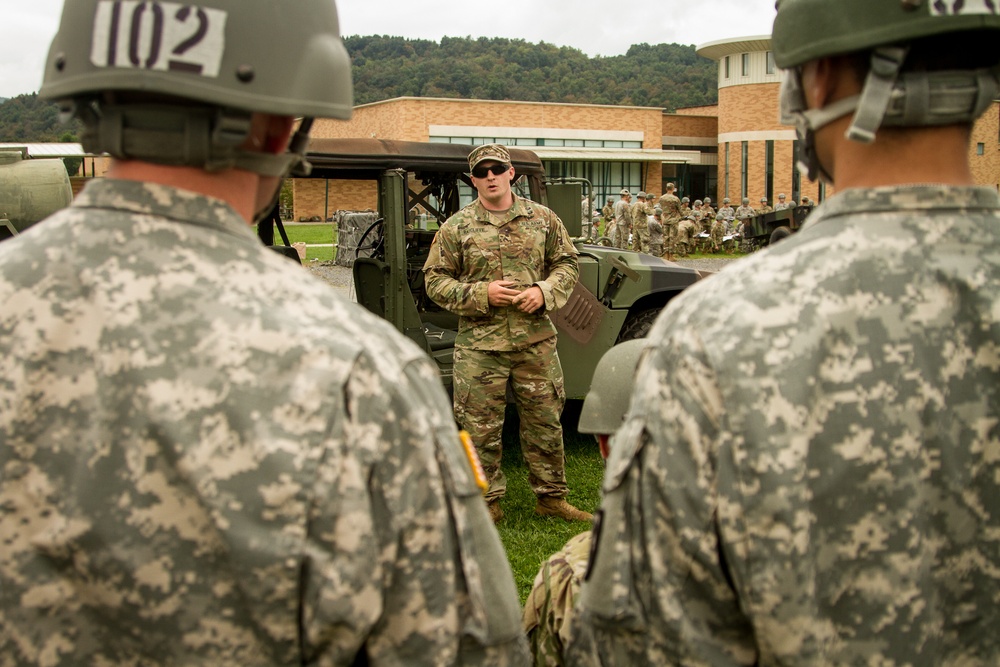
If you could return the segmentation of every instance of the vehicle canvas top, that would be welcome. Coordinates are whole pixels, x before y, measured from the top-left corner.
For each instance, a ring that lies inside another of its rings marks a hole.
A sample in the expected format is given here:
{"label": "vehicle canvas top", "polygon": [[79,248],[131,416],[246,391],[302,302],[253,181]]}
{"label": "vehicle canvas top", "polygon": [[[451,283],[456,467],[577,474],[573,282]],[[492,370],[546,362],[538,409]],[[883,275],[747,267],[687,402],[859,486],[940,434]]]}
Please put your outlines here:
{"label": "vehicle canvas top", "polygon": [[[353,173],[357,177],[372,177],[386,169],[401,169],[416,173],[424,171],[465,173],[469,171],[468,156],[475,147],[467,144],[430,143],[362,138],[338,139],[322,139],[312,138],[309,144],[307,153],[315,171],[324,172],[332,171]],[[510,148],[509,152],[516,173],[522,175],[543,175],[544,171],[541,161],[532,151]]]}

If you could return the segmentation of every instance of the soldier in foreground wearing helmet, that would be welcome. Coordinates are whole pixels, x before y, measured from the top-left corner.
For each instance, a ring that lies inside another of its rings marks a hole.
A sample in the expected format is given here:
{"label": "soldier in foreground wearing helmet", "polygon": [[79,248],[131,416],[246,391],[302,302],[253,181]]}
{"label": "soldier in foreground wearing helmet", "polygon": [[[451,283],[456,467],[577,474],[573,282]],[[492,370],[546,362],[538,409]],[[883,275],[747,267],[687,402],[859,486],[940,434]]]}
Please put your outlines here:
{"label": "soldier in foreground wearing helmet", "polygon": [[569,664],[800,665],[1000,665],[1000,479],[1000,197],[992,187],[975,187],[968,160],[971,127],[1000,91],[1000,16],[986,5],[886,0],[779,0],[772,39],[775,62],[786,74],[781,100],[782,118],[795,124],[810,176],[819,176],[837,187],[798,233],[692,287],[671,302],[648,335],[651,345],[640,362],[629,417],[616,435],[604,485],[600,532],[576,609],[569,649]]}
{"label": "soldier in foreground wearing helmet", "polygon": [[504,516],[499,501],[506,493],[506,478],[501,467],[502,435],[509,382],[520,419],[520,445],[536,501],[535,513],[575,521],[589,521],[593,516],[569,504],[560,418],[565,400],[564,379],[556,346],[557,329],[548,315],[566,304],[578,280],[578,253],[560,218],[548,208],[515,195],[510,187],[516,175],[506,146],[489,144],[475,148],[468,157],[472,183],[477,191],[477,199],[449,218],[436,234],[423,269],[429,297],[460,318],[454,356],[454,411],[457,422],[469,433],[485,470],[488,487],[485,494],[491,516],[496,523]]}
{"label": "soldier in foreground wearing helmet", "polygon": [[[574,603],[586,570],[591,541],[590,530],[569,539],[562,549],[551,556],[541,567],[525,603],[522,620],[536,667],[557,667],[564,664],[564,652],[568,637]],[[583,402],[577,431],[594,435],[603,458],[607,460],[612,435],[623,422],[629,403],[635,369],[647,341],[643,339],[636,339],[616,345],[606,352],[599,361],[594,374],[595,382]]]}
{"label": "soldier in foreground wearing helmet", "polygon": [[[90,182],[70,206],[0,247],[0,356],[4,361],[0,417],[0,663],[25,665],[174,664],[196,665],[523,663],[527,658],[514,582],[432,363],[403,336],[261,244],[251,227],[256,214],[271,209],[281,177],[302,162],[311,117],[349,118],[352,106],[350,67],[332,0],[208,0],[198,5],[74,0],[65,4],[40,93],[83,119],[85,150],[114,156],[107,177]],[[295,118],[305,118],[287,152]]]}

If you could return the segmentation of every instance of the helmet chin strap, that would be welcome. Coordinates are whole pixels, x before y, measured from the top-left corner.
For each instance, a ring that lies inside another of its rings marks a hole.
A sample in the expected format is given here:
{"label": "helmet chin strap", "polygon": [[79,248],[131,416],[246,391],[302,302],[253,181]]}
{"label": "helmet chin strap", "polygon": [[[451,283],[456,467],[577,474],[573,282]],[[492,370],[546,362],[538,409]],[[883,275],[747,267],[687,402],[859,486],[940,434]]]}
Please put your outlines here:
{"label": "helmet chin strap", "polygon": [[264,176],[278,176],[279,180],[268,202],[264,207],[257,211],[254,217],[254,222],[259,223],[271,212],[277,202],[280,195],[281,185],[280,179],[288,175],[301,176],[308,176],[311,171],[311,165],[305,158],[305,153],[309,140],[309,134],[314,118],[303,118],[297,130],[290,141],[288,151],[281,155],[269,156],[263,153],[250,155],[259,155],[263,157],[269,157],[284,158],[287,167],[279,174],[256,172]]}

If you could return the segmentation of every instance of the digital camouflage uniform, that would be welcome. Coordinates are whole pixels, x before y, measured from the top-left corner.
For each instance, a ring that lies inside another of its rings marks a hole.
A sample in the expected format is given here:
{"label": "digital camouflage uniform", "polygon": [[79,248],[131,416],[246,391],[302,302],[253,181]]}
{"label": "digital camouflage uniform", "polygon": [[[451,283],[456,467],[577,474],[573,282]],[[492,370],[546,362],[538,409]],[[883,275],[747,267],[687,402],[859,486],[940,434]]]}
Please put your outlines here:
{"label": "digital camouflage uniform", "polygon": [[527,636],[535,667],[561,667],[564,663],[564,651],[569,638],[570,622],[576,597],[585,575],[591,541],[591,533],[587,531],[570,538],[563,547],[544,562],[536,577],[525,603],[522,619],[523,629]]}
{"label": "digital camouflage uniform", "polygon": [[595,558],[578,600],[567,662],[573,665],[1000,665],[1000,383],[1000,198],[992,188],[913,186],[843,190],[819,207],[799,233],[690,288],[670,303],[647,338],[655,343],[640,366],[629,416],[611,444]]}
{"label": "digital camouflage uniform", "polygon": [[163,186],[101,178],[89,184],[69,207],[0,247],[0,472],[0,664],[89,665],[208,665],[349,664],[363,651],[369,664],[450,664],[462,661],[521,665],[527,658],[512,575],[466,460],[433,363],[385,322],[365,312],[260,243],[250,227],[224,202]]}
{"label": "digital camouflage uniform", "polygon": [[[578,279],[577,251],[562,223],[551,209],[514,195],[514,203],[501,222],[476,200],[448,219],[437,234],[424,267],[428,295],[439,305],[460,316],[454,360],[454,417],[472,437],[490,484],[486,500],[498,499],[505,494],[506,482],[501,466],[501,437],[506,400],[505,388],[510,375],[519,413],[521,449],[529,469],[529,481],[536,495],[563,498],[567,495],[560,416],[565,398],[562,372],[556,349],[556,328],[547,314],[565,305]],[[493,280],[511,280],[522,290],[536,284],[542,289],[545,305],[533,314],[523,313],[515,307],[490,307],[486,287]]]}
{"label": "digital camouflage uniform", "polygon": [[612,242],[615,247],[622,249],[627,248],[631,231],[631,221],[630,204],[623,199],[616,202],[614,206],[615,232]]}
{"label": "digital camouflage uniform", "polygon": [[678,233],[678,225],[683,217],[681,200],[675,195],[670,193],[666,193],[659,198],[658,203],[662,211],[662,219],[664,227],[664,241],[665,249],[668,254],[673,254],[677,251]]}
{"label": "digital camouflage uniform", "polygon": [[718,214],[722,214],[723,218],[731,223],[737,217],[735,211],[732,206],[727,204],[719,208]]}
{"label": "digital camouflage uniform", "polygon": [[735,215],[736,219],[742,220],[746,220],[755,216],[758,214],[758,211],[750,206],[742,206],[742,205],[735,210]]}

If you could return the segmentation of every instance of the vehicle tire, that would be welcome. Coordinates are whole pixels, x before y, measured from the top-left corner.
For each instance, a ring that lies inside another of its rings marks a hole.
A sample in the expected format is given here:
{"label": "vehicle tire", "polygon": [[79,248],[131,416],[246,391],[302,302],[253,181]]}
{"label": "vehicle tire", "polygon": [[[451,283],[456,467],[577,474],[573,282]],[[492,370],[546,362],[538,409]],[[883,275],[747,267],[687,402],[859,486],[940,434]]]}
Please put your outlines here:
{"label": "vehicle tire", "polygon": [[769,241],[769,245],[772,245],[785,238],[791,235],[791,231],[789,227],[785,226],[781,226],[773,230],[770,236]]}
{"label": "vehicle tire", "polygon": [[650,330],[655,320],[660,313],[662,309],[658,308],[649,308],[651,309],[639,310],[629,315],[626,320],[617,339],[616,344],[635,339],[646,337]]}

